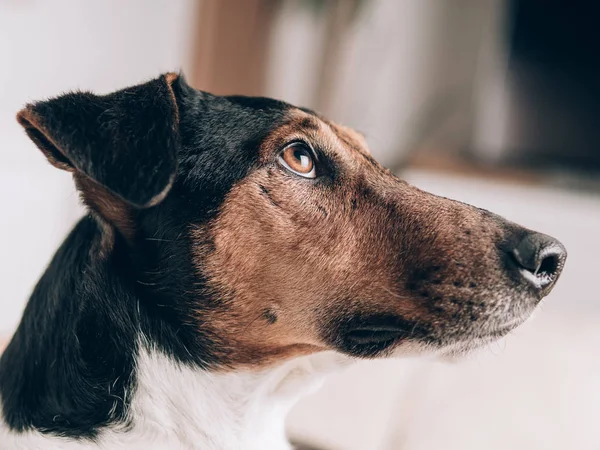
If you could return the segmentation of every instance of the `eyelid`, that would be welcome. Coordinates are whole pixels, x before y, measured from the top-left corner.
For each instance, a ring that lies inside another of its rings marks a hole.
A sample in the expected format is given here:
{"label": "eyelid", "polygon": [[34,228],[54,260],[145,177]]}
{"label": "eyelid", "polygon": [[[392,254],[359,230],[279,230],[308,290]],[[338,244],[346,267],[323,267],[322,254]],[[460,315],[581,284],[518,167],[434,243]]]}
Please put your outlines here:
{"label": "eyelid", "polygon": [[315,162],[319,162],[318,154],[310,144],[304,140],[300,139],[296,139],[289,142],[282,147],[278,154],[281,155],[285,150],[294,145],[300,144],[307,148],[310,152]]}

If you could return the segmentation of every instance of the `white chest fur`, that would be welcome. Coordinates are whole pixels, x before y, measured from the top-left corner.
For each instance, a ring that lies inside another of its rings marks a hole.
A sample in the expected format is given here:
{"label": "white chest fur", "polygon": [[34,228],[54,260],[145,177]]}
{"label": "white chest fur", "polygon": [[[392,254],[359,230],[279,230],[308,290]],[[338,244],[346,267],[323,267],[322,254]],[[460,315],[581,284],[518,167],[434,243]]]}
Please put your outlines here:
{"label": "white chest fur", "polygon": [[137,368],[138,377],[129,412],[132,425],[127,429],[120,427],[105,429],[94,444],[88,441],[71,441],[34,432],[12,433],[0,421],[0,449],[42,449],[63,450],[104,449],[108,450],[131,449],[152,450],[156,449],[249,450],[283,450],[289,448],[284,429],[285,415],[300,397],[317,389],[327,374],[347,364],[348,360],[339,354],[327,352],[291,360],[277,367],[260,372],[212,373],[183,365],[152,349],[143,351],[138,355]]}

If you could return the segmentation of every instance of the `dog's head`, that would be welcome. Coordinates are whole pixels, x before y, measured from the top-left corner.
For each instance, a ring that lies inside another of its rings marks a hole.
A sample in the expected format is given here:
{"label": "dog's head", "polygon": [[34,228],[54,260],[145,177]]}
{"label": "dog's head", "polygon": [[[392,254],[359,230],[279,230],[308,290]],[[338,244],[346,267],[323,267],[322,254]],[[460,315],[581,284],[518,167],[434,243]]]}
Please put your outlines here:
{"label": "dog's head", "polygon": [[526,230],[487,211],[421,191],[397,178],[373,159],[362,136],[311,111],[266,98],[219,97],[195,90],[174,73],[103,97],[79,92],[27,106],[17,118],[53,165],[72,172],[83,199],[104,228],[95,258],[118,266],[152,316],[161,318],[161,328],[182,340],[186,358],[217,367],[262,366],[293,356],[333,349],[356,357],[376,357],[423,349],[464,350],[498,338],[522,322],[553,286],[567,257],[563,245],[548,236]]}

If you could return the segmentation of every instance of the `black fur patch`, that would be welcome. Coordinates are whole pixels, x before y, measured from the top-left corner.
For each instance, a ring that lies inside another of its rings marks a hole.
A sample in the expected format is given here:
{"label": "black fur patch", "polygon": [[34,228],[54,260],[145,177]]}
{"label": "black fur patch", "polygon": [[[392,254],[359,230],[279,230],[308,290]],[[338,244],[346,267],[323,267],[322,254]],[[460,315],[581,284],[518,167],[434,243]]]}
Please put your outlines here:
{"label": "black fur patch", "polygon": [[164,76],[158,79],[104,96],[81,92],[67,94],[57,98],[29,105],[16,116],[29,136],[55,165],[65,169],[80,172],[135,206],[143,207],[152,204],[167,191],[176,171],[178,140],[178,112],[173,93],[169,84]]}
{"label": "black fur patch", "polygon": [[[192,269],[190,226],[211,220],[234,183],[244,177],[256,163],[259,145],[271,129],[282,122],[289,105],[274,100],[239,97],[217,97],[191,89],[181,77],[170,85],[162,78],[103,97],[78,92],[28,106],[18,117],[28,133],[55,166],[91,177],[97,184],[135,206],[135,236],[133,242],[117,236],[107,258],[99,250],[104,227],[91,215],[81,220],[61,246],[33,292],[16,333],[0,360],[0,390],[4,420],[15,431],[31,429],[69,437],[93,439],[104,425],[126,422],[129,403],[135,390],[136,378],[134,364],[140,331],[167,354],[184,363],[205,367],[219,364],[220,340],[202,329],[201,318],[190,316],[219,302]],[[155,206],[144,208],[167,188],[171,188],[166,198]]]}
{"label": "black fur patch", "polygon": [[94,220],[88,216],[79,223],[63,243],[36,287],[25,310],[20,326],[0,360],[0,389],[5,419],[9,426],[18,431],[33,427],[41,431],[68,436],[94,437],[100,425],[125,421],[125,390],[131,392],[134,387],[133,361],[136,349],[134,312],[136,300],[126,289],[110,265],[122,266],[117,255],[103,264],[90,257],[90,249],[99,237],[99,229]]}

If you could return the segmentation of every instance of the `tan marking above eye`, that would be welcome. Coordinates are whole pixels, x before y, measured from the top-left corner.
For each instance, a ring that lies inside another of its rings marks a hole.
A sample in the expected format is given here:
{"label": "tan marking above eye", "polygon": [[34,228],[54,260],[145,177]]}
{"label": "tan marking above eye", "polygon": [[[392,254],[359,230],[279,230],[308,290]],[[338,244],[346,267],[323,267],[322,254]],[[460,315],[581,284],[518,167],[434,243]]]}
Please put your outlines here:
{"label": "tan marking above eye", "polygon": [[305,144],[299,143],[293,143],[286,147],[280,155],[279,160],[284,167],[296,174],[308,178],[315,178],[316,176],[315,164],[312,151]]}

